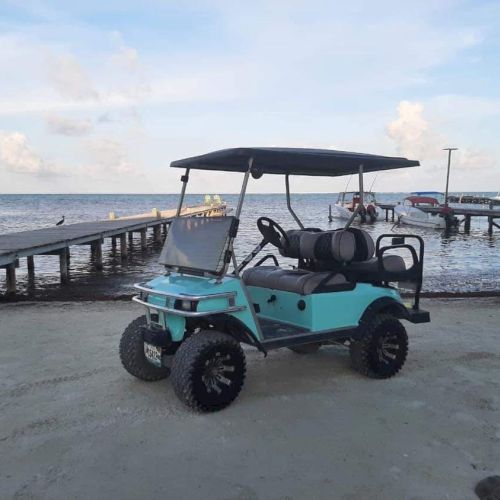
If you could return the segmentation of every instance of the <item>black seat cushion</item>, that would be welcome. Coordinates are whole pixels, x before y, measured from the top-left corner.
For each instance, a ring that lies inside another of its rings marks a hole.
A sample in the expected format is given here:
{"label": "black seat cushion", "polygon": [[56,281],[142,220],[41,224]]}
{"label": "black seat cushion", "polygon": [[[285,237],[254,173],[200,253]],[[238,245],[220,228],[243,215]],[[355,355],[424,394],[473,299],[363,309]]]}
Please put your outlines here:
{"label": "black seat cushion", "polygon": [[374,281],[385,281],[387,277],[384,277],[385,272],[391,273],[406,272],[406,265],[404,260],[400,255],[387,254],[382,257],[384,270],[380,271],[379,267],[378,258],[374,257],[368,260],[361,262],[351,262],[347,267],[343,268],[343,272],[348,279],[358,281],[365,281],[369,282]]}
{"label": "black seat cushion", "polygon": [[348,282],[343,274],[326,272],[312,272],[300,269],[288,270],[273,266],[257,266],[244,271],[242,278],[246,285],[284,291],[305,295],[316,293],[349,290],[353,289],[355,285]]}

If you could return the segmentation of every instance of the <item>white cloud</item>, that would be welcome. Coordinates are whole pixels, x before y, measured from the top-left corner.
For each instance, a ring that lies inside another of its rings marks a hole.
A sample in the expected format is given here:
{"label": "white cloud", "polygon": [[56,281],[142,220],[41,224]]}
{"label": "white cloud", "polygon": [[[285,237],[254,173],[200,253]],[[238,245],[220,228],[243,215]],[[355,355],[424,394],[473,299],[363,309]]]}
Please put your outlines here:
{"label": "white cloud", "polygon": [[[443,148],[453,146],[448,139],[434,128],[424,116],[424,105],[417,102],[401,101],[397,108],[398,118],[389,123],[387,127],[387,134],[396,144],[396,148],[398,153],[411,159],[417,159],[423,162],[429,162],[442,161],[445,155]],[[468,147],[461,147],[459,151],[453,154],[453,165],[458,168],[479,169],[493,166],[495,162],[491,156],[484,152],[474,150]]]}
{"label": "white cloud", "polygon": [[99,95],[93,86],[89,78],[76,58],[72,54],[58,55],[51,54],[48,58],[48,77],[53,86],[63,98],[78,100],[99,100]]}
{"label": "white cloud", "polygon": [[139,54],[136,49],[131,47],[126,44],[121,33],[117,31],[113,31],[111,34],[111,38],[117,47],[117,52],[113,56],[113,60],[118,66],[123,68],[129,71],[135,71],[138,69],[139,61]]}
{"label": "white cloud", "polygon": [[15,132],[7,133],[0,130],[0,162],[3,167],[12,172],[23,174],[34,174],[42,176],[52,175],[62,173],[59,169],[48,163],[31,149],[25,135],[19,132]]}
{"label": "white cloud", "polygon": [[88,150],[93,163],[83,169],[94,177],[103,177],[111,175],[125,176],[136,176],[141,175],[140,171],[131,163],[123,145],[114,140],[101,138],[87,142]]}
{"label": "white cloud", "polygon": [[91,121],[87,119],[70,119],[51,114],[45,117],[46,124],[49,131],[54,134],[69,136],[81,136],[88,135],[92,129]]}

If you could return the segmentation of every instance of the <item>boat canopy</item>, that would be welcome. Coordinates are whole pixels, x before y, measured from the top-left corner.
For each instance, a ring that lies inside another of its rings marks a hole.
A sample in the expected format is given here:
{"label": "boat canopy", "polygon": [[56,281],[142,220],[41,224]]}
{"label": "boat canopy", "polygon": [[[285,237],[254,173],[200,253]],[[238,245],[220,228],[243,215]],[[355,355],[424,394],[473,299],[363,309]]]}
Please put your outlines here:
{"label": "boat canopy", "polygon": [[405,199],[408,200],[413,205],[418,204],[422,204],[439,205],[439,201],[436,198],[424,196],[410,196]]}
{"label": "boat canopy", "polygon": [[419,192],[413,192],[410,194],[420,196],[436,195],[440,195],[444,196],[444,193],[436,191],[423,191]]}
{"label": "boat canopy", "polygon": [[250,162],[252,175],[257,178],[264,174],[323,176],[339,176],[358,173],[362,164],[364,173],[376,171],[419,166],[419,162],[400,157],[392,157],[368,154],[322,149],[289,148],[242,147],[221,150],[198,156],[178,160],[171,163],[171,167],[178,168],[220,171],[247,172]]}

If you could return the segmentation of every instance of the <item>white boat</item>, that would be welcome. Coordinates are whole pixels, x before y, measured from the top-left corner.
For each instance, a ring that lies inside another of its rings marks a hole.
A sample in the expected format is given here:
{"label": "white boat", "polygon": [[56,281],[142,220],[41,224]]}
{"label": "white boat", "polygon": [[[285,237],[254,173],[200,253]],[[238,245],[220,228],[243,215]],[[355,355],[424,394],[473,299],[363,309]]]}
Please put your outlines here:
{"label": "white boat", "polygon": [[[332,207],[332,217],[344,219],[350,219],[354,211],[359,204],[360,200],[359,192],[340,192],[336,203]],[[369,221],[373,222],[382,216],[382,211],[376,204],[375,193],[371,192],[364,192],[364,203],[365,211],[362,210],[357,214],[355,219],[362,222]]]}
{"label": "white boat", "polygon": [[432,192],[417,192],[404,199],[403,202],[395,206],[394,212],[400,224],[438,229],[446,229],[446,221],[442,214],[436,214],[425,212],[420,208],[431,208],[440,207],[441,205],[438,199],[428,195],[442,195],[442,193]]}

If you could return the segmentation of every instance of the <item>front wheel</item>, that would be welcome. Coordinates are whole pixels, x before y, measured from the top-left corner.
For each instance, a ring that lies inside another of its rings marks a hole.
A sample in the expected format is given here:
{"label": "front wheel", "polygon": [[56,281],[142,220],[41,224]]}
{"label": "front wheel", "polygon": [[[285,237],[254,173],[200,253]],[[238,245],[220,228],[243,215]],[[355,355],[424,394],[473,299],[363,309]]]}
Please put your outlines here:
{"label": "front wheel", "polygon": [[119,352],[121,361],[124,368],[132,375],[144,381],[155,381],[167,378],[171,372],[168,367],[157,367],[151,364],[147,359],[144,353],[144,342],[141,327],[148,323],[145,314],[131,322],[124,331],[120,341]]}
{"label": "front wheel", "polygon": [[183,403],[195,411],[210,412],[221,410],[230,404],[238,395],[243,385],[246,372],[246,365],[244,353],[239,343],[230,335],[212,330],[203,330],[186,339],[181,345],[175,354],[172,365],[172,383],[176,394]]}
{"label": "front wheel", "polygon": [[385,379],[396,375],[401,369],[405,362],[408,351],[408,339],[406,331],[404,327],[398,319],[388,314],[378,314],[369,326],[365,335],[361,340],[352,342],[350,346],[350,350],[351,362],[354,369],[363,374],[371,378]]}

